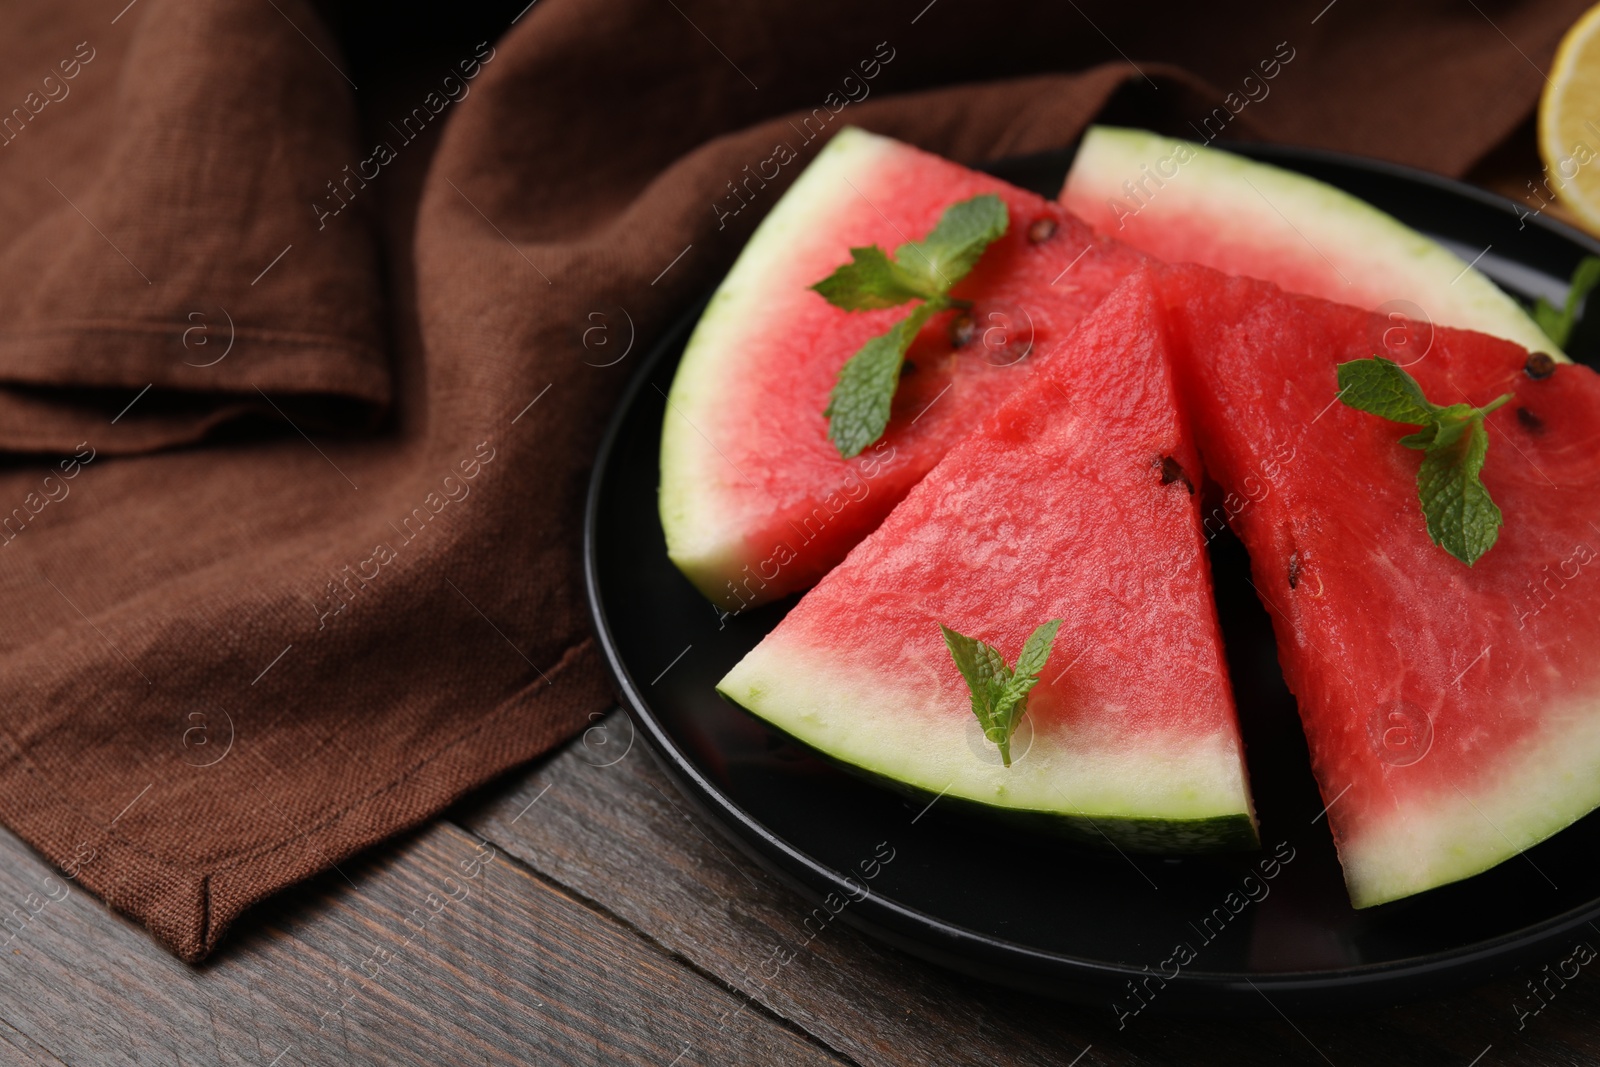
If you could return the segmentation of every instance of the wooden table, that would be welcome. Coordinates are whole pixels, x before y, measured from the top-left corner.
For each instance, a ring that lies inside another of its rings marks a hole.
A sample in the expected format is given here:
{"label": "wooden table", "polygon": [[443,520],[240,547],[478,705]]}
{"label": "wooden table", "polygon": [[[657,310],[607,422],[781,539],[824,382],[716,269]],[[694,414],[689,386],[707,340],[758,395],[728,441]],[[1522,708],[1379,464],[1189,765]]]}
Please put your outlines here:
{"label": "wooden table", "polygon": [[[449,813],[448,818],[283,895],[246,919],[211,963],[186,967],[79,888],[45,906],[0,953],[0,1063],[119,1064],[427,1064],[743,1065],[880,1064],[948,1065],[1327,1064],[1565,1065],[1600,1061],[1600,978],[1585,970],[1520,1030],[1513,1002],[1533,1002],[1517,975],[1444,999],[1351,1017],[1212,1022],[1141,1016],[1119,1033],[1109,1011],[1040,1001],[956,976],[870,942],[842,924],[832,924],[769,983],[759,967],[777,945],[800,946],[808,903],[776,883],[694,815],[638,741],[616,764],[605,766],[632,731],[621,711],[605,721],[612,747],[603,759],[580,739]],[[0,906],[41,891],[52,870],[16,838],[0,832]]]}

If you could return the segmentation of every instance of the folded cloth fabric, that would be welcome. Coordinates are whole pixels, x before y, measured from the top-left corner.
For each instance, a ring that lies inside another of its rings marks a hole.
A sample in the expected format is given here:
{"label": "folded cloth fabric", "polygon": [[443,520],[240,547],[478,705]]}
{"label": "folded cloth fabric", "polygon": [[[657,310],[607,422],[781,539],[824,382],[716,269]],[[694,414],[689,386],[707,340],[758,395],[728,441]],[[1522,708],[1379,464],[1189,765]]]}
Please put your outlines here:
{"label": "folded cloth fabric", "polygon": [[868,13],[840,0],[758,5],[630,0],[539,0],[501,37],[480,42],[440,29],[431,54],[349,61],[376,30],[350,8],[329,9],[345,40],[304,0],[235,5],[62,3],[12,6],[0,50],[0,450],[0,820],[187,961],[204,957],[248,906],[436,813],[456,797],[570,736],[610,699],[580,596],[580,503],[603,421],[649,343],[724,271],[755,223],[832,132],[853,122],[971,163],[1065,146],[1100,111],[1202,137],[1256,136],[1357,151],[1457,175],[1528,118],[1556,40],[1584,3],[1407,6],[1350,0],[1292,10],[1261,2],[1162,15],[1131,5],[922,0]]}

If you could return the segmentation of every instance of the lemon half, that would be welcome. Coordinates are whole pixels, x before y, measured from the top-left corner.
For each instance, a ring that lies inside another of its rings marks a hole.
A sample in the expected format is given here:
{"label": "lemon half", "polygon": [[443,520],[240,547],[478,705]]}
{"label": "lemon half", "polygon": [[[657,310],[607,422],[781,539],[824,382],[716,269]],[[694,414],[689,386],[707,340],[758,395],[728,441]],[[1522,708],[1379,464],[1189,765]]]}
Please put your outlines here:
{"label": "lemon half", "polygon": [[1547,184],[1588,230],[1600,236],[1600,4],[1580,18],[1562,39],[1540,103],[1538,119],[1539,150],[1546,169]]}

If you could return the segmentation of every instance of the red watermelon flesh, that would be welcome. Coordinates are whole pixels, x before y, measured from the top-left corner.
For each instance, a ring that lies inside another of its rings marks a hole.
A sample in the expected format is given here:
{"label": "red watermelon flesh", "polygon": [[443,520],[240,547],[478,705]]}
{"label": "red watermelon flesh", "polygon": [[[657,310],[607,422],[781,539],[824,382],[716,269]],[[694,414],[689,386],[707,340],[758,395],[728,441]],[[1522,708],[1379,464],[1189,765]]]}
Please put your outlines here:
{"label": "red watermelon flesh", "polygon": [[1471,332],[1436,328],[1430,350],[1407,368],[1433,402],[1485,404],[1508,391],[1516,398],[1488,418],[1490,446],[1482,480],[1505,517],[1495,546],[1470,568],[1429,541],[1415,486],[1420,454],[1397,443],[1411,430],[1337,403],[1336,363],[1373,356],[1369,313],[1194,266],[1161,271],[1180,380],[1208,472],[1230,493],[1223,508],[1251,555],[1255,584],[1274,621],[1284,674],[1296,698],[1352,900],[1358,907],[1377,904],[1481,872],[1561,829],[1600,804],[1600,571],[1600,377],[1585,367],[1563,363],[1542,379],[1527,373],[1529,355],[1516,345]]}
{"label": "red watermelon flesh", "polygon": [[[713,298],[685,351],[670,393],[662,440],[660,510],[671,559],[721,610],[731,613],[813,585],[888,513],[927,472],[1025,377],[1037,352],[1059,341],[1145,257],[1099,236],[1057,204],[890,139],[846,128],[823,150],[764,220]],[[972,301],[972,337],[959,346],[952,341],[953,311],[934,317],[914,342],[885,436],[855,459],[842,459],[828,438],[825,412],[839,369],[868,339],[887,330],[909,307],[853,313],[832,306],[809,287],[850,259],[850,247],[874,244],[889,250],[926,234],[950,204],[985,192],[999,195],[1008,207],[1011,227],[953,292]]]}
{"label": "red watermelon flesh", "polygon": [[[1025,385],[982,417],[978,429],[949,453],[872,534],[853,549],[718,685],[725,696],[835,760],[917,789],[1040,817],[1094,841],[1163,852],[1252,846],[1256,837],[1197,506],[1198,459],[1175,403],[1157,297],[1143,272],[1127,280],[1064,344],[1052,343]],[[939,624],[987,641],[1013,661],[1031,630],[1055,616],[1063,620],[1006,767],[970,709],[966,686],[943,643]]]}

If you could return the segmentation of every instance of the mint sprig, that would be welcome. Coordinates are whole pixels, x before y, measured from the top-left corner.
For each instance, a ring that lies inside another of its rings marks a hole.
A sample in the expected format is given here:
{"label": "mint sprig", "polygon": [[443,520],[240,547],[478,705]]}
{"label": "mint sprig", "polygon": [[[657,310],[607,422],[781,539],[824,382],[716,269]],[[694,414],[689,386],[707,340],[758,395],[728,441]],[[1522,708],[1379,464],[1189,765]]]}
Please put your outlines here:
{"label": "mint sprig", "polygon": [[1008,668],[1002,654],[993,646],[940,625],[947,648],[968,686],[972,709],[987,739],[998,746],[1005,767],[1011,767],[1010,740],[1026,710],[1027,697],[1048,659],[1061,619],[1052,619],[1036,628],[1026,641],[1014,668]]}
{"label": "mint sprig", "polygon": [[1537,299],[1532,310],[1532,316],[1535,322],[1557,347],[1563,348],[1567,345],[1576,322],[1578,309],[1584,298],[1600,284],[1600,257],[1586,256],[1579,263],[1572,276],[1564,305],[1558,308],[1543,297]]}
{"label": "mint sprig", "polygon": [[1431,540],[1470,567],[1495,544],[1503,518],[1480,479],[1489,443],[1484,418],[1513,397],[1506,393],[1480,409],[1464,402],[1441,407],[1427,400],[1415,379],[1395,362],[1379,357],[1338,364],[1339,398],[1345,405],[1399,423],[1420,427],[1418,431],[1400,439],[1400,444],[1425,453],[1417,477],[1419,497]]}
{"label": "mint sprig", "polygon": [[891,257],[876,245],[851,249],[851,260],[811,287],[835,306],[849,311],[882,309],[918,300],[923,302],[885,333],[866,342],[841,369],[824,413],[829,421],[829,437],[843,458],[852,458],[881,437],[886,428],[905,355],[919,330],[937,312],[966,303],[949,297],[950,289],[970,272],[988,246],[1008,231],[1010,214],[1001,198],[986,193],[949,206],[926,238],[901,244]]}

